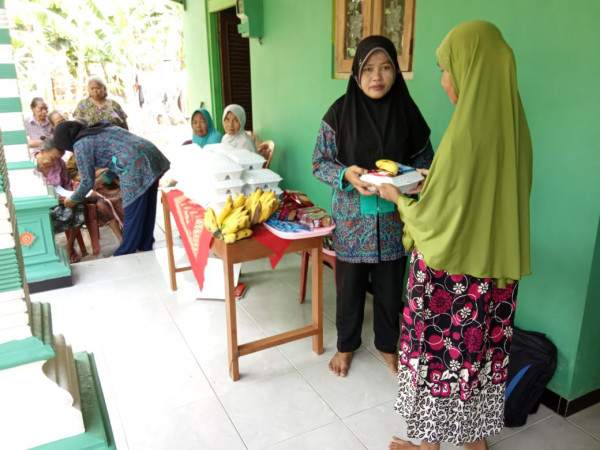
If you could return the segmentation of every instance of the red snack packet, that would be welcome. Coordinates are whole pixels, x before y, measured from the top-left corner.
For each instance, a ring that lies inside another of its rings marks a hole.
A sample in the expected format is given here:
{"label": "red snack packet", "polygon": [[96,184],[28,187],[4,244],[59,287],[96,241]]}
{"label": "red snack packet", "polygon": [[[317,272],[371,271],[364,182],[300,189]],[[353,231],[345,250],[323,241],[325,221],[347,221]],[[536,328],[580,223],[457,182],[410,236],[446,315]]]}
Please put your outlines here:
{"label": "red snack packet", "polygon": [[312,230],[316,228],[331,226],[332,222],[332,217],[324,212],[319,212],[317,213],[308,213],[303,216],[302,220],[300,220],[300,224]]}
{"label": "red snack packet", "polygon": [[278,221],[292,221],[296,220],[297,216],[298,206],[296,203],[282,203],[278,210]]}
{"label": "red snack packet", "polygon": [[310,207],[307,207],[298,209],[296,220],[301,221],[304,216],[308,214],[319,213],[325,213],[325,209],[322,208],[318,206],[314,206]]}
{"label": "red snack packet", "polygon": [[314,206],[314,205],[306,194],[302,192],[298,191],[288,190],[283,191],[283,203],[296,203],[300,208]]}

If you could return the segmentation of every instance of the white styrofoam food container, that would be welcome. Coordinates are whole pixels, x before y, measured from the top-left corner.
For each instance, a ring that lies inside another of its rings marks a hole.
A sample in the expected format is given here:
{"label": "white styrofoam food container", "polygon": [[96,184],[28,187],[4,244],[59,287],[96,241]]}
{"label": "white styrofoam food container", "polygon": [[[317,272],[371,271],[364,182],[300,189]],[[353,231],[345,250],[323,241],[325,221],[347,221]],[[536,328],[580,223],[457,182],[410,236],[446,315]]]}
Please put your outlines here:
{"label": "white styrofoam food container", "polygon": [[226,153],[227,156],[233,161],[239,164],[246,170],[256,170],[262,168],[266,160],[265,158],[258,154],[244,149],[237,149],[237,151],[233,152]]}
{"label": "white styrofoam food container", "polygon": [[[400,175],[394,176],[385,175],[381,170],[380,173],[382,174],[370,173],[359,176],[361,180],[378,186],[384,183],[390,183],[395,185],[403,193],[407,192],[416,188],[418,185],[424,178],[418,171],[412,171],[406,172]],[[377,189],[373,187],[367,188],[372,191]]]}
{"label": "white styrofoam food container", "polygon": [[257,169],[255,170],[247,170],[243,172],[242,179],[245,183],[244,192],[247,195],[259,188],[263,190],[274,190],[278,189],[278,183],[283,179],[277,173],[269,169]]}

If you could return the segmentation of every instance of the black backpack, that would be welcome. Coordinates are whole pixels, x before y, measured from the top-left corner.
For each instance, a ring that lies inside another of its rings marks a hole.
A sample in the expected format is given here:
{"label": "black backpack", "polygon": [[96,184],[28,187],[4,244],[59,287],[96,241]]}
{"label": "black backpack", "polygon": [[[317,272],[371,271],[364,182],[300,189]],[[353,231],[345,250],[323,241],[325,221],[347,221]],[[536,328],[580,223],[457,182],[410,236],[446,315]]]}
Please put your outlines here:
{"label": "black backpack", "polygon": [[528,415],[536,412],[539,406],[544,389],[554,374],[557,363],[557,350],[554,344],[542,333],[524,330],[514,327],[514,332],[511,344],[505,400],[505,409],[504,414],[506,427],[517,427],[525,425]]}

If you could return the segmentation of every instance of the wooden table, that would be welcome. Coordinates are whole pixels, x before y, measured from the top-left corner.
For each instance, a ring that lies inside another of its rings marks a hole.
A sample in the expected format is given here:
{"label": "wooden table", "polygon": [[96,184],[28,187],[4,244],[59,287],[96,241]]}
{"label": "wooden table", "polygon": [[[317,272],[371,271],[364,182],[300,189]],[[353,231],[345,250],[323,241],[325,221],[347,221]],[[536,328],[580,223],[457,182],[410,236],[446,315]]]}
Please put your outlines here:
{"label": "wooden table", "polygon": [[[309,251],[311,255],[312,263],[312,324],[307,326],[272,336],[238,345],[234,275],[233,264],[274,256],[273,251],[251,238],[244,239],[232,244],[225,244],[222,240],[214,239],[211,248],[213,254],[222,260],[225,277],[225,299],[227,330],[229,373],[233,381],[239,380],[239,357],[296,340],[312,336],[312,348],[315,353],[319,354],[323,353],[323,315],[322,236],[292,240],[284,253]],[[169,206],[166,196],[163,191],[162,198],[169,263],[169,268],[172,291],[177,289],[175,273],[191,269],[192,267],[176,268],[174,262],[172,233]]]}

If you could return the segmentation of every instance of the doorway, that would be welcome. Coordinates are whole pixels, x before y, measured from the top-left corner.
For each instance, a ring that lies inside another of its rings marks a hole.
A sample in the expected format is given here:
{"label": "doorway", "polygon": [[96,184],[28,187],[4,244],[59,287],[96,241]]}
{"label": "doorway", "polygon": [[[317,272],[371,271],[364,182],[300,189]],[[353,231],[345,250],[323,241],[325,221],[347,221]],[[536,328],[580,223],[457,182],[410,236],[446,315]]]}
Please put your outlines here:
{"label": "doorway", "polygon": [[219,50],[221,65],[221,79],[223,102],[224,107],[232,103],[241,105],[246,110],[246,121],[245,128],[248,132],[253,130],[252,117],[252,109],[251,86],[250,63],[249,40],[238,33],[238,27],[240,20],[236,15],[236,9],[233,7],[219,12]]}

